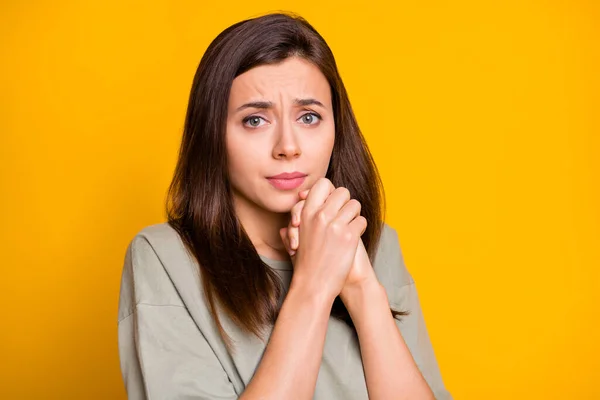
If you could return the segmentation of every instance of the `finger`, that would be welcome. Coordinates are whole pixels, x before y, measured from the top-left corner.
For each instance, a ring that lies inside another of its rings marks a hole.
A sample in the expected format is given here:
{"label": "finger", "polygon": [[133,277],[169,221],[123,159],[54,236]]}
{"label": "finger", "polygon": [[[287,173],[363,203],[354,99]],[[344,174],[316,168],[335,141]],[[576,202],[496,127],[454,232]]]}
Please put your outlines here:
{"label": "finger", "polygon": [[289,240],[288,231],[288,227],[285,227],[280,229],[280,235],[285,248],[288,253],[292,252],[291,251]]}
{"label": "finger", "polygon": [[308,194],[310,191],[310,189],[306,189],[306,190],[299,192],[299,195],[300,199],[305,200],[307,198]]}
{"label": "finger", "polygon": [[360,236],[362,236],[365,232],[368,226],[368,222],[365,217],[365,223],[363,228],[361,232],[360,231]]}
{"label": "finger", "polygon": [[326,178],[320,178],[312,187],[306,199],[303,212],[307,212],[313,215],[316,211],[320,209],[325,202],[329,196],[335,189],[332,183]]}
{"label": "finger", "polygon": [[287,232],[289,240],[290,245],[290,249],[293,251],[297,250],[299,246],[299,229],[296,227],[290,227]]}
{"label": "finger", "polygon": [[293,226],[297,227],[300,225],[301,219],[301,213],[306,201],[305,200],[301,200],[293,206],[290,212],[291,214],[291,220],[290,225]]}
{"label": "finger", "polygon": [[367,219],[362,216],[358,216],[348,225],[349,229],[360,238],[365,231],[367,227]]}
{"label": "finger", "polygon": [[322,209],[327,216],[331,216],[332,219],[336,218],[338,214],[342,208],[351,198],[350,193],[348,189],[344,187],[339,187],[334,190],[327,199]]}
{"label": "finger", "polygon": [[355,199],[350,199],[342,208],[337,215],[336,220],[338,220],[341,224],[346,225],[353,221],[356,217],[360,216],[361,209],[361,205],[359,201]]}
{"label": "finger", "polygon": [[286,234],[287,234],[288,242],[288,246],[287,250],[291,257],[295,255],[299,245],[299,237],[298,228],[294,227],[288,226]]}

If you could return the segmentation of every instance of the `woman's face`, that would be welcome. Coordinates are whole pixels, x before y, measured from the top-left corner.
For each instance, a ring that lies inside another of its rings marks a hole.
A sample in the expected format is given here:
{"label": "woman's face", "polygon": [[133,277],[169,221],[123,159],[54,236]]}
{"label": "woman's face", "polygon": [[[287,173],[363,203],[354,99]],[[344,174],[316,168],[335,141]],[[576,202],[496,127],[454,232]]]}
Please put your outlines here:
{"label": "woman's face", "polygon": [[[311,187],[320,178],[326,175],[334,143],[335,130],[330,87],[325,77],[315,65],[301,58],[291,57],[278,64],[258,66],[236,77],[233,82],[229,99],[226,135],[228,166],[235,201],[237,205],[257,206],[268,211],[280,213],[289,212],[298,199],[298,193]],[[295,172],[306,176],[302,179],[268,179],[279,174]]]}

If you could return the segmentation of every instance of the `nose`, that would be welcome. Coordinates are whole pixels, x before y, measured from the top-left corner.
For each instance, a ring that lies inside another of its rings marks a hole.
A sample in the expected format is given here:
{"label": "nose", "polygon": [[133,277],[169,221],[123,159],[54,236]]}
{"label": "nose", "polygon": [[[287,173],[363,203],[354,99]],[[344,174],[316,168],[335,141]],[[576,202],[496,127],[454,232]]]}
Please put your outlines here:
{"label": "nose", "polygon": [[287,158],[290,159],[299,157],[302,154],[296,133],[288,121],[280,123],[276,131],[276,142],[273,148],[273,157],[277,159],[283,159]]}

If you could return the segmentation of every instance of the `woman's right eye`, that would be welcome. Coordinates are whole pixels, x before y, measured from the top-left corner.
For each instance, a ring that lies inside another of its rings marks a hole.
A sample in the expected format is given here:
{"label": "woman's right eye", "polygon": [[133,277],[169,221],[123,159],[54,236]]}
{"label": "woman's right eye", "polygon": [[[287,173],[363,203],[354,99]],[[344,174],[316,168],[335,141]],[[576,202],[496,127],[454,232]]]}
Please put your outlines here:
{"label": "woman's right eye", "polygon": [[242,122],[245,123],[243,124],[252,128],[256,128],[262,125],[261,121],[265,122],[265,121],[262,117],[256,116],[251,116],[244,118]]}

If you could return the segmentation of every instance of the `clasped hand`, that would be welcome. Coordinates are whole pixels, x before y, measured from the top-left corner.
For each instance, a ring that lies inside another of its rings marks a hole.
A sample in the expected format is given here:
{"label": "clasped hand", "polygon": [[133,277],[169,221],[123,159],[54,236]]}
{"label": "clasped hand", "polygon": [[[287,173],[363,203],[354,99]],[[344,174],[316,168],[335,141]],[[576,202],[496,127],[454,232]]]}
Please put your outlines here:
{"label": "clasped hand", "polygon": [[[316,274],[331,284],[332,295],[338,295],[377,281],[376,277],[361,237],[367,226],[366,218],[360,216],[361,206],[357,200],[351,199],[349,191],[344,187],[335,188],[328,179],[322,178],[310,189],[299,193],[300,201],[292,208],[289,226],[280,229],[281,239],[292,259],[295,271],[294,275],[308,271],[297,271],[297,265],[303,261],[313,264],[321,262],[330,263],[335,265],[321,265],[315,268],[331,269],[330,276],[323,276],[315,270],[307,273],[312,275]],[[330,257],[319,257],[315,252],[329,253]],[[303,265],[298,267],[311,269],[315,267]],[[314,248],[308,250],[307,244]]]}

